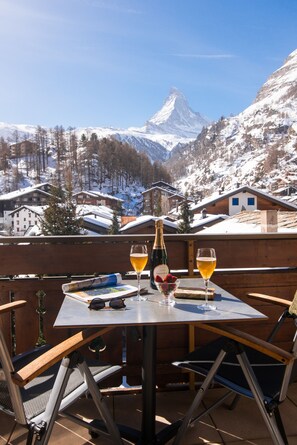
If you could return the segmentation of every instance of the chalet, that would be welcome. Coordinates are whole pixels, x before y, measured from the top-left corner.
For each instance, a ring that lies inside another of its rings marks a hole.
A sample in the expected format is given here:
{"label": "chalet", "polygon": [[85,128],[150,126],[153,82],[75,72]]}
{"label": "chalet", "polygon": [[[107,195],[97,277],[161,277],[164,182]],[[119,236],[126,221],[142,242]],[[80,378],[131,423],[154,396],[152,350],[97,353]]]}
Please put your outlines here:
{"label": "chalet", "polygon": [[88,204],[91,205],[103,205],[110,208],[114,210],[118,210],[122,206],[123,200],[115,197],[111,195],[106,194],[96,191],[79,191],[81,192],[73,193],[73,197],[78,205]]}
{"label": "chalet", "polygon": [[37,144],[29,140],[26,140],[21,142],[10,145],[10,155],[12,158],[21,157],[31,154],[37,149]]}
{"label": "chalet", "polygon": [[7,222],[11,228],[12,234],[19,236],[23,236],[29,231],[27,230],[35,226],[40,228],[43,215],[45,207],[43,206],[30,206],[24,205],[10,212],[7,218]]}
{"label": "chalet", "polygon": [[167,214],[173,209],[177,207],[185,198],[176,188],[162,181],[159,181],[152,184],[151,188],[148,189],[142,192],[143,198],[143,213],[147,215]]}
{"label": "chalet", "polygon": [[22,206],[43,206],[48,204],[49,200],[52,195],[48,192],[42,189],[43,188],[39,189],[38,186],[34,186],[14,191],[0,196],[0,224],[4,225],[8,223],[7,218],[9,213],[14,210]]}
{"label": "chalet", "polygon": [[[151,215],[145,215],[135,219],[135,220],[128,223],[119,230],[121,234],[155,234],[155,222],[158,218]],[[164,234],[175,234],[178,232],[178,228],[177,223],[169,220],[163,217],[163,222]]]}
{"label": "chalet", "polygon": [[194,214],[200,213],[204,208],[207,214],[225,214],[231,216],[245,210],[249,211],[258,210],[272,210],[293,211],[297,211],[297,206],[274,196],[272,196],[255,188],[248,186],[243,186],[225,193],[217,195],[216,197],[206,199],[190,207]]}

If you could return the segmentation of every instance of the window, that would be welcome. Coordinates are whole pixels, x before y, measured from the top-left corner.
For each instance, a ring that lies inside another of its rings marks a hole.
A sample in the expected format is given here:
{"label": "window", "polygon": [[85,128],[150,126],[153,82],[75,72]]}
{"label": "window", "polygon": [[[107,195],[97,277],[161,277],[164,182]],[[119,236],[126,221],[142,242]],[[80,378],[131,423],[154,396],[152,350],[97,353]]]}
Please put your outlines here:
{"label": "window", "polygon": [[232,205],[234,206],[238,206],[239,204],[239,198],[232,198]]}
{"label": "window", "polygon": [[255,204],[255,198],[253,197],[248,197],[247,202],[248,206],[254,206]]}

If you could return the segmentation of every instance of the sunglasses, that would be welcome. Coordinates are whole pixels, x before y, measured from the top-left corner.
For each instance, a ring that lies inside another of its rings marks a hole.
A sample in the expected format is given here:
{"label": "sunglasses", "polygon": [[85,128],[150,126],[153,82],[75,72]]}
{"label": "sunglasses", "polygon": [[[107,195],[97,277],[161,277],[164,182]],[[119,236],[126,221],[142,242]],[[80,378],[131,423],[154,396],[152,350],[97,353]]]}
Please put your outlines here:
{"label": "sunglasses", "polygon": [[[99,298],[94,298],[90,303],[88,307],[93,310],[100,310],[105,308],[105,303],[106,303],[103,299]],[[116,310],[118,309],[122,309],[126,307],[124,299],[120,298],[115,298],[109,301],[109,307]]]}

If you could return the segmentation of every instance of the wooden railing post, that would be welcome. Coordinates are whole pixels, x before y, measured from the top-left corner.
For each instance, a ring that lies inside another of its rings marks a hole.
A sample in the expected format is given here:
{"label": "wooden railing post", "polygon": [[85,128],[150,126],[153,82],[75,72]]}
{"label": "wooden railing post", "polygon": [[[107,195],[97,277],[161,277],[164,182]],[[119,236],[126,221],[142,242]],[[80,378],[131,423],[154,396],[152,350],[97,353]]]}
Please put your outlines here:
{"label": "wooden railing post", "polygon": [[193,276],[194,274],[194,253],[195,255],[194,248],[194,240],[190,240],[186,243],[188,243],[188,274],[189,276]]}

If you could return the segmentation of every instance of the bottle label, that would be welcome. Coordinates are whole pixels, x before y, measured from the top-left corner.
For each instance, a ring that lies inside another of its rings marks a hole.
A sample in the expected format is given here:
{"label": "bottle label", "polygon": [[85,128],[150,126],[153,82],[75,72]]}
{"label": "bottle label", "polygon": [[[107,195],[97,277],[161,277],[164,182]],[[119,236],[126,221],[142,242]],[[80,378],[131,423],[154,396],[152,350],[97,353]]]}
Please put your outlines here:
{"label": "bottle label", "polygon": [[167,264],[160,264],[154,268],[153,274],[154,278],[155,279],[158,274],[163,280],[166,277],[169,272],[169,268],[168,268]]}

